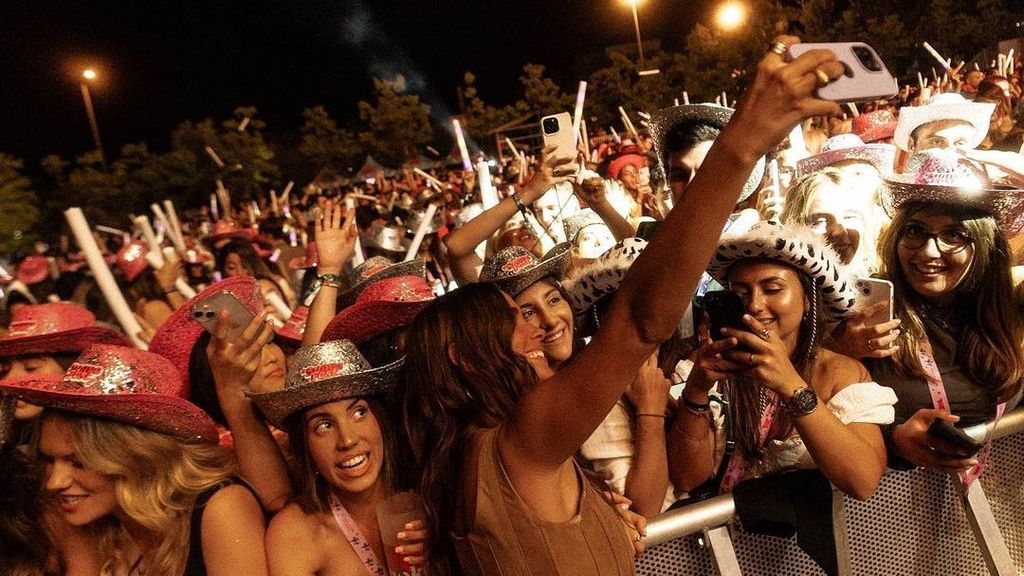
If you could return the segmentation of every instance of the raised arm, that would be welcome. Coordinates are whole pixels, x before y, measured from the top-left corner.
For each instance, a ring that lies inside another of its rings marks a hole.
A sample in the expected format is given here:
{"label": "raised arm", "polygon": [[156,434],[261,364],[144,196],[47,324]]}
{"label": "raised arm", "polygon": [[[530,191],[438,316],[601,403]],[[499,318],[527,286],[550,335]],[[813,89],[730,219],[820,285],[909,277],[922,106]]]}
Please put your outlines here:
{"label": "raised arm", "polygon": [[[817,82],[815,68],[834,78],[844,73],[831,51],[815,50],[786,65],[778,54],[768,53],[761,61],[756,75],[741,104],[716,141],[679,205],[673,209],[641,256],[634,263],[613,300],[601,329],[590,344],[568,366],[524,395],[504,434],[501,445],[503,457],[538,471],[553,470],[569,459],[599,424],[630,383],[643,361],[673,333],[687,306],[699,278],[707,266],[724,225],[756,160],[776,146],[802,118],[839,113],[839,105],[812,97]],[[797,37],[781,37],[784,44],[798,43]]]}
{"label": "raised arm", "polygon": [[574,183],[574,191],[602,220],[608,227],[617,242],[636,235],[636,230],[622,215],[618,213],[607,199],[605,182],[600,176],[584,180],[579,186]]}
{"label": "raised arm", "polygon": [[[342,225],[343,205],[328,200],[323,207],[316,208],[314,214],[314,241],[316,242],[318,263],[317,267],[308,273],[340,275],[344,266],[353,255],[358,234],[358,230],[355,225],[355,212],[346,215]],[[337,298],[340,287],[331,281],[321,285],[310,307],[302,342],[303,346],[319,343],[324,330],[337,312]]]}

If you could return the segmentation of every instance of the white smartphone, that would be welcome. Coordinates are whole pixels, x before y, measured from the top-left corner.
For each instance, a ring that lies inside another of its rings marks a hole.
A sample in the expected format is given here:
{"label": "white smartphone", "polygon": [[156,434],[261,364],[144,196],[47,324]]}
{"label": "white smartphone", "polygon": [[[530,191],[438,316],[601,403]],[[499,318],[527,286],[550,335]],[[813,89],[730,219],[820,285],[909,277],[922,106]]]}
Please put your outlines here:
{"label": "white smartphone", "polygon": [[790,61],[811,50],[818,49],[831,50],[845,67],[845,74],[827,85],[816,90],[819,98],[841,102],[852,102],[867,101],[890,97],[897,94],[899,90],[897,82],[873,48],[862,42],[846,42],[844,43],[813,43],[795,44],[788,47],[787,54]]}
{"label": "white smartphone", "polygon": [[221,310],[228,310],[229,316],[229,323],[228,340],[234,340],[239,338],[244,330],[252,321],[255,315],[231,293],[227,291],[221,291],[200,302],[194,304],[191,310],[191,316],[197,322],[208,332],[213,334],[218,326],[218,317]]}
{"label": "white smartphone", "polygon": [[887,280],[872,278],[864,278],[856,280],[857,298],[858,309],[862,309],[880,302],[886,302],[888,306],[865,319],[865,326],[873,326],[893,320],[893,283]]}
{"label": "white smartphone", "polygon": [[543,117],[541,121],[543,144],[545,148],[552,145],[556,146],[554,157],[575,159],[577,155],[572,126],[572,119],[568,111],[557,114]]}

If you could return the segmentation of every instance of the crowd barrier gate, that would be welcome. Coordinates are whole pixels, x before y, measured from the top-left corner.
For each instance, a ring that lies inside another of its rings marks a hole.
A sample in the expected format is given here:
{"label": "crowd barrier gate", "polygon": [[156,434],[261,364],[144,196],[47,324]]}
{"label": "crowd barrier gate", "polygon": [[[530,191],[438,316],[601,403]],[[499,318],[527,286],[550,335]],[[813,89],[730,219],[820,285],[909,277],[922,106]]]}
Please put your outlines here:
{"label": "crowd barrier gate", "polygon": [[[994,429],[992,449],[984,475],[964,494],[958,476],[925,470],[891,471],[884,476],[877,492],[866,502],[856,501],[835,490],[833,497],[833,515],[840,576],[950,576],[973,575],[1024,576],[1024,408],[1019,408],[1000,419]],[[723,495],[657,516],[649,522],[646,541],[648,549],[635,563],[639,576],[739,575],[752,576],[791,576],[825,575],[819,566],[797,546],[795,538],[786,539],[745,532],[736,520],[732,496]],[[991,423],[968,428],[967,432],[981,440],[992,427]]]}

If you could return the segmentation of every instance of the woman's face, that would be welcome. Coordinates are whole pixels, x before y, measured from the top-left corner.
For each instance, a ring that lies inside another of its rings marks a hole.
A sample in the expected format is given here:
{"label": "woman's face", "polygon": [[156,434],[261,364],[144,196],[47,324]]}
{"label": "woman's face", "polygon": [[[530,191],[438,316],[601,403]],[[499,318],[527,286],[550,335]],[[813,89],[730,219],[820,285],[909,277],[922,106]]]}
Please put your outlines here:
{"label": "woman's face", "polygon": [[262,348],[260,366],[249,385],[250,390],[255,393],[263,393],[279,391],[284,389],[286,369],[285,353],[276,343],[269,343]]}
{"label": "woman's face", "polygon": [[543,256],[541,245],[537,237],[525,227],[515,227],[507,230],[499,237],[495,247],[497,251],[513,246],[518,246],[534,254],[539,258]]}
{"label": "woman's face", "polygon": [[974,259],[975,248],[970,236],[961,222],[948,215],[925,209],[908,218],[899,233],[897,252],[900,268],[906,281],[914,291],[928,299],[941,303],[950,301],[956,288],[966,276]]}
{"label": "woman's face", "polygon": [[45,491],[53,497],[62,517],[72,526],[84,526],[114,513],[119,509],[112,477],[85,467],[78,458],[69,422],[58,415],[50,415],[43,418],[39,446],[39,456],[45,467]]}
{"label": "woman's face", "polygon": [[790,346],[790,352],[794,351],[799,337],[800,324],[808,306],[798,272],[787,266],[768,261],[748,260],[734,264],[729,274],[729,288],[743,298],[747,313],[755,318],[767,329],[775,333]]}
{"label": "woman's face", "polygon": [[572,353],[573,345],[573,318],[572,309],[555,286],[545,281],[538,281],[514,297],[523,317],[528,322],[545,330],[542,342],[544,353],[551,362],[560,363],[568,360]]}
{"label": "woman's face", "polygon": [[578,234],[576,240],[577,251],[580,258],[591,259],[597,258],[609,249],[615,245],[615,239],[608,226],[601,224],[595,224],[584,227]]}
{"label": "woman's face", "polygon": [[[63,376],[65,371],[52,356],[42,355],[32,355],[0,359],[0,378],[5,379],[36,375],[42,375]],[[30,420],[40,416],[42,408],[19,400],[16,405],[15,420]]]}
{"label": "woman's face", "polygon": [[829,244],[838,254],[844,264],[849,264],[856,254],[865,226],[865,218],[862,205],[857,196],[846,192],[843,188],[827,180],[815,188],[809,199],[805,221],[815,232],[824,236]]}
{"label": "woman's face", "polygon": [[626,165],[620,170],[619,179],[622,183],[625,189],[632,192],[639,190],[640,182],[640,177],[639,170],[634,165]]}
{"label": "woman's face", "polygon": [[371,410],[367,401],[361,398],[352,398],[324,404],[307,410],[304,416],[306,440],[309,452],[316,468],[333,489],[343,494],[360,495],[380,487],[381,473],[384,464],[385,452],[383,437],[377,417]]}
{"label": "woman's face", "polygon": [[246,275],[252,275],[252,271],[245,267],[241,259],[237,253],[230,253],[225,257],[224,274],[226,277],[230,277]]}
{"label": "woman's face", "polygon": [[882,177],[878,169],[869,162],[857,160],[845,160],[833,165],[841,174],[844,187],[848,193],[852,192],[860,198],[870,200],[876,190],[882,183]]}
{"label": "woman's face", "polygon": [[539,379],[543,380],[549,377],[554,373],[545,354],[543,341],[547,334],[544,329],[527,320],[514,300],[508,295],[504,294],[509,306],[514,312],[516,323],[514,328],[511,346],[514,353],[525,358],[538,375]]}

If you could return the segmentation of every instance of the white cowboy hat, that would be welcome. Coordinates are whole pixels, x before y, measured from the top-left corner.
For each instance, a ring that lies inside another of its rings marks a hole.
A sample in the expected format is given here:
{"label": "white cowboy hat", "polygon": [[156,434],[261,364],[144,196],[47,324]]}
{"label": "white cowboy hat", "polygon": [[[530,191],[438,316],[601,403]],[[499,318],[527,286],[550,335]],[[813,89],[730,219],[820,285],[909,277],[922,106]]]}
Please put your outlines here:
{"label": "white cowboy hat", "polygon": [[898,121],[894,135],[894,142],[901,150],[910,151],[911,136],[918,127],[933,122],[943,120],[961,120],[973,126],[975,132],[969,144],[970,149],[976,148],[985,138],[989,129],[991,117],[995,109],[995,103],[978,103],[969,101],[959,94],[953,93],[943,93],[932,97],[924,105],[900,108]]}

